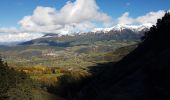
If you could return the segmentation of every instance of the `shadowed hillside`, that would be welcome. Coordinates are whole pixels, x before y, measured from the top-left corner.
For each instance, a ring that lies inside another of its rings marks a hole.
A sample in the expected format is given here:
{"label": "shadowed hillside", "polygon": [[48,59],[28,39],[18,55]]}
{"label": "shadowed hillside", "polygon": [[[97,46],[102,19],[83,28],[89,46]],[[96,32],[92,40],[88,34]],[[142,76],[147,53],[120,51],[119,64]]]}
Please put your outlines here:
{"label": "shadowed hillside", "polygon": [[169,100],[170,98],[170,43],[170,14],[168,11],[162,19],[158,19],[156,26],[151,27],[149,32],[147,32],[143,38],[143,42],[139,44],[137,48],[125,57],[119,62],[115,64],[111,63],[101,65],[105,67],[105,69],[101,69],[103,70],[95,76],[91,82],[90,82],[85,86],[83,88],[79,94],[77,100]]}
{"label": "shadowed hillside", "polygon": [[16,71],[8,66],[7,63],[3,62],[1,58],[0,59],[0,100],[24,100],[22,99],[27,100],[31,100],[32,96],[31,90],[32,92],[32,86],[31,81],[25,73]]}

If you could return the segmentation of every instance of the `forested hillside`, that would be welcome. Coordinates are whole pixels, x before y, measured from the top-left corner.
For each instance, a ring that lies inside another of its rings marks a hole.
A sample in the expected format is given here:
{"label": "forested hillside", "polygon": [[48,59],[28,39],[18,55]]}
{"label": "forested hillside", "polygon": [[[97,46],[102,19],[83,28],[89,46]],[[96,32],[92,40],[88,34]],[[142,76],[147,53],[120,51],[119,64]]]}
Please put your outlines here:
{"label": "forested hillside", "polygon": [[90,83],[83,87],[83,88],[79,94],[79,95],[77,100],[169,100],[170,98],[170,58],[170,14],[168,11],[162,19],[158,19],[156,26],[151,27],[150,31],[145,34],[145,37],[142,38],[143,42],[138,45],[138,47],[120,61],[117,63],[109,63],[101,66],[105,67],[100,73],[96,75]]}
{"label": "forested hillside", "polygon": [[16,71],[12,68],[10,68],[6,62],[2,61],[2,59],[0,59],[0,100],[31,100],[32,96],[32,85],[31,81],[26,74],[22,72],[18,72]]}

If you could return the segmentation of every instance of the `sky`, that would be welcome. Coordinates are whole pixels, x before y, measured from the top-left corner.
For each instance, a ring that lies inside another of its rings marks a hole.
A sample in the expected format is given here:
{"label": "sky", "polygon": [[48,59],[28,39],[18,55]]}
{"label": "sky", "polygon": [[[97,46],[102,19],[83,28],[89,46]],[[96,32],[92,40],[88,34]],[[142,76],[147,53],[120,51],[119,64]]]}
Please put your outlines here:
{"label": "sky", "polygon": [[99,27],[111,27],[118,24],[133,24],[137,25],[146,24],[155,24],[157,19],[162,17],[165,13],[164,10],[170,10],[170,0],[1,0],[0,3],[0,42],[9,41],[22,41],[39,37],[43,35],[42,33],[54,33],[67,34],[77,32],[84,32],[92,30]]}

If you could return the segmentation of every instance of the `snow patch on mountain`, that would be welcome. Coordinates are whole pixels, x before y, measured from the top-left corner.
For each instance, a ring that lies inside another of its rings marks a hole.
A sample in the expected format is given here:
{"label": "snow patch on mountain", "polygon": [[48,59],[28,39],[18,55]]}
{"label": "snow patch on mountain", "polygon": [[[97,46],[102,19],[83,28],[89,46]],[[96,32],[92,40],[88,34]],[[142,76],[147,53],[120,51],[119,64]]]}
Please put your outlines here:
{"label": "snow patch on mountain", "polygon": [[98,32],[102,32],[106,33],[112,30],[117,31],[121,31],[125,29],[128,29],[136,32],[141,31],[145,29],[148,29],[153,25],[151,24],[147,23],[149,24],[137,25],[129,25],[119,24],[109,28],[96,28],[91,31],[95,33]]}
{"label": "snow patch on mountain", "polygon": [[129,29],[130,30],[136,33],[140,33],[139,32],[148,30],[152,25],[152,24],[135,25],[129,25],[119,24],[112,27],[108,28],[96,28],[91,31],[87,32],[83,32],[71,33],[64,34],[60,33],[56,34],[57,33],[31,33],[33,34],[29,33],[25,33],[13,34],[12,33],[6,34],[0,34],[0,43],[9,42],[17,42],[26,41],[38,38],[46,38],[55,37],[70,36],[83,35],[83,34],[87,35],[85,34],[90,34],[94,33],[92,34],[102,33],[106,33],[106,34],[110,32],[110,31],[114,31],[121,32],[121,31]]}

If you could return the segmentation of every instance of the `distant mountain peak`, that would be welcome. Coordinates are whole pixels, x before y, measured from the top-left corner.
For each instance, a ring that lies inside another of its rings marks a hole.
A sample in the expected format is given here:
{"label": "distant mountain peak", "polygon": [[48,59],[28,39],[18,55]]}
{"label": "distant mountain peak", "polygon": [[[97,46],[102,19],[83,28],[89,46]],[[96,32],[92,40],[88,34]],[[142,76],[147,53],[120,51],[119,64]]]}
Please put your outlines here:
{"label": "distant mountain peak", "polygon": [[64,34],[60,33],[56,34],[58,33],[49,33],[45,34],[42,38],[56,37],[69,36],[73,36],[85,34],[96,33],[109,33],[111,31],[116,31],[120,32],[127,29],[132,31],[135,32],[145,31],[149,29],[152,25],[153,24],[151,24],[147,23],[149,24],[137,25],[130,25],[122,24],[118,24],[112,27],[106,28],[96,28],[88,32],[82,32],[74,33],[70,33]]}
{"label": "distant mountain peak", "polygon": [[54,37],[58,37],[59,35],[55,33],[46,33],[43,37],[42,35],[43,38]]}
{"label": "distant mountain peak", "polygon": [[96,28],[91,31],[95,33],[98,32],[102,32],[106,33],[112,30],[117,31],[121,31],[125,29],[129,29],[133,31],[141,31],[145,29],[148,29],[153,25],[151,24],[147,23],[149,24],[137,25],[130,25],[122,24],[118,24],[112,27],[108,28]]}

